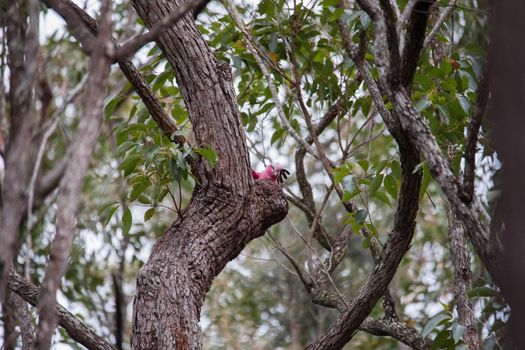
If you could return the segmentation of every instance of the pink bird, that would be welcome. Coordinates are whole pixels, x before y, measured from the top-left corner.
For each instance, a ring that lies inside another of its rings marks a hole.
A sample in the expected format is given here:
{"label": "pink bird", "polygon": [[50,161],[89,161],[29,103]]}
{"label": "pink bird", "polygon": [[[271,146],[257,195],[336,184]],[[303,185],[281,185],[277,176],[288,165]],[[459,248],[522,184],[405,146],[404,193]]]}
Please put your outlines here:
{"label": "pink bird", "polygon": [[264,171],[258,172],[252,169],[252,175],[254,179],[267,180],[283,183],[283,178],[286,179],[290,174],[289,170],[284,169],[282,165],[278,163],[274,163],[276,164],[271,164],[266,167]]}

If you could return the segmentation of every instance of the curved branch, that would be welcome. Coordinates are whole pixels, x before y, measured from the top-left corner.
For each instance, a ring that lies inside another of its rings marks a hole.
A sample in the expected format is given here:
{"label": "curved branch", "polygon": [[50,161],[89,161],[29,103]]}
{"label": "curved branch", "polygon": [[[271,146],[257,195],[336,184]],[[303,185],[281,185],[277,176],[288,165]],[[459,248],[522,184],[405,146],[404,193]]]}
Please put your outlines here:
{"label": "curved branch", "polygon": [[371,334],[379,336],[389,336],[417,350],[426,350],[431,348],[432,341],[429,337],[424,337],[414,328],[401,321],[392,319],[382,319],[367,317],[359,328],[359,329]]}
{"label": "curved branch", "polygon": [[425,35],[428,19],[430,15],[430,10],[435,0],[425,0],[423,1],[417,1],[412,11],[408,24],[406,36],[406,43],[403,50],[401,70],[401,84],[410,92],[411,87],[421,53],[424,47]]}
{"label": "curved branch", "polygon": [[[118,350],[114,347],[103,338],[99,336],[90,328],[86,325],[82,321],[59,304],[55,304],[56,311],[58,316],[59,325],[65,329],[72,339],[91,350]],[[9,278],[8,284],[11,291],[17,294],[28,303],[36,307],[40,298],[39,288],[32,284],[16,273],[11,272]]]}

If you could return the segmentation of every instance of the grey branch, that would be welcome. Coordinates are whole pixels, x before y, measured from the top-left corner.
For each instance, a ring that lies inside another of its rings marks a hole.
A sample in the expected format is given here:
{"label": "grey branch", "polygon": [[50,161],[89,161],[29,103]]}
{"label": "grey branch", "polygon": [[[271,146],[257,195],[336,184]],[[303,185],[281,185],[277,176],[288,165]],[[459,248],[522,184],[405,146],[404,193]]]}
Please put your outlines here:
{"label": "grey branch", "polygon": [[456,215],[449,207],[447,211],[449,229],[450,249],[454,271],[454,294],[458,316],[459,324],[463,325],[465,329],[463,336],[463,340],[470,350],[475,350],[480,348],[480,338],[477,330],[473,304],[467,293],[472,287],[472,277],[470,257],[468,250],[467,242],[463,226]]}
{"label": "grey branch", "polygon": [[[103,338],[99,336],[79,319],[59,304],[55,304],[56,311],[58,315],[58,319],[59,325],[65,329],[72,339],[91,350],[118,350]],[[18,295],[25,301],[33,306],[37,306],[40,295],[38,287],[32,284],[14,272],[11,272],[8,283],[10,290]]]}
{"label": "grey branch", "polygon": [[425,50],[436,35],[440,29],[443,24],[451,14],[455,7],[457,0],[451,0],[449,3],[440,15],[436,22],[434,24],[431,30],[425,39],[423,46],[423,50]]}
{"label": "grey branch", "polygon": [[69,149],[68,162],[63,179],[60,184],[60,191],[57,203],[57,215],[56,232],[50,247],[49,261],[41,288],[41,297],[39,303],[39,317],[36,348],[43,350],[49,349],[52,336],[57,324],[56,305],[56,295],[60,281],[67,268],[69,255],[76,229],[75,220],[79,199],[90,159],[98,136],[103,117],[103,100],[106,94],[111,63],[110,56],[107,51],[111,46],[111,4],[109,0],[104,0],[101,6],[101,19],[100,32],[96,40],[91,55],[88,81],[84,97],[82,110],[84,115],[79,124],[75,140]]}

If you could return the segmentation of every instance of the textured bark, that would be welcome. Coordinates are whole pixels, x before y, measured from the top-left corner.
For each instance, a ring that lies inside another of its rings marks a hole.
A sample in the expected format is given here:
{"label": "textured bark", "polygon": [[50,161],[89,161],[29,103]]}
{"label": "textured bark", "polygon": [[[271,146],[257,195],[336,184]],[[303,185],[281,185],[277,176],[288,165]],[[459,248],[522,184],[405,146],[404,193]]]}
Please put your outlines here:
{"label": "textured bark", "polygon": [[306,349],[342,349],[353,336],[355,331],[370,313],[377,302],[384,293],[395,273],[402,257],[409,248],[415,227],[415,220],[418,209],[421,173],[413,171],[419,160],[418,154],[411,148],[405,149],[404,145],[400,144],[401,150],[402,178],[395,218],[394,227],[374,269],[371,275],[356,297],[330,328],[318,339]]}
{"label": "textured bark", "polygon": [[[97,335],[78,318],[57,303],[55,306],[60,326],[64,328],[70,337],[90,350],[118,350],[103,338]],[[38,306],[39,294],[39,288],[35,286],[17,274],[12,272],[10,273],[9,280],[9,289],[20,296],[26,302],[34,306]]]}
{"label": "textured bark", "polygon": [[427,122],[414,108],[410,99],[404,89],[398,87],[393,93],[393,106],[397,114],[401,116],[401,121],[404,128],[412,141],[425,156],[432,175],[448,199],[453,210],[460,218],[465,226],[466,232],[471,240],[476,251],[484,265],[493,278],[497,280],[501,270],[502,248],[499,242],[489,240],[488,234],[482,225],[475,210],[466,205],[464,195],[458,179],[453,173],[434,136],[431,132]]}
{"label": "textured bark", "polygon": [[[12,303],[16,308],[16,312],[17,318],[19,322],[20,332],[22,343],[22,350],[33,350],[35,345],[34,333],[34,329],[30,312],[29,312],[27,303],[17,294],[11,291],[9,292]],[[9,348],[5,347],[6,350]]]}
{"label": "textured bark", "polygon": [[430,8],[435,0],[426,0],[424,1],[417,1],[412,11],[408,24],[406,39],[406,44],[404,48],[401,71],[401,83],[406,89],[410,91],[420,56],[424,43],[427,24],[431,12]]}
{"label": "textured bark", "polygon": [[61,279],[67,268],[67,263],[75,232],[75,219],[78,206],[78,197],[81,192],[92,151],[96,142],[102,120],[103,100],[106,93],[109,70],[111,62],[108,53],[110,46],[111,33],[110,8],[107,1],[102,4],[102,22],[101,29],[91,56],[89,76],[83,102],[83,117],[80,122],[75,140],[69,151],[68,162],[61,184],[57,205],[57,229],[50,248],[49,260],[44,279],[42,283],[39,305],[39,317],[36,348],[44,350],[49,349],[51,345],[51,339],[58,322],[56,311],[56,294]]}
{"label": "textured bark", "polygon": [[37,121],[37,115],[33,109],[34,86],[36,81],[36,73],[37,69],[36,60],[38,49],[38,2],[36,2],[36,15],[35,11],[35,2],[31,2],[31,13],[30,30],[27,31],[26,14],[16,1],[11,1],[9,5],[1,4],[1,12],[5,11],[6,28],[8,51],[8,62],[10,73],[10,89],[8,97],[11,111],[10,120],[9,140],[6,151],[5,164],[5,173],[2,191],[2,202],[8,204],[3,206],[0,215],[0,235],[3,247],[0,251],[0,300],[4,300],[9,269],[16,250],[17,236],[27,200],[26,190],[29,183],[32,161],[32,134]]}
{"label": "textured bark", "polygon": [[376,319],[367,317],[360,327],[359,329],[378,336],[389,336],[417,350],[425,350],[431,348],[432,340],[427,337],[423,337],[419,331],[414,328],[409,326],[403,322],[395,319]]}
{"label": "textured bark", "polygon": [[463,336],[463,340],[470,350],[475,350],[480,348],[480,339],[479,334],[476,328],[476,321],[474,313],[473,305],[467,293],[472,287],[472,278],[470,258],[468,251],[467,241],[462,224],[454,213],[448,208],[449,231],[450,247],[452,262],[454,269],[454,292],[459,324],[465,326],[465,330]]}
{"label": "textured bark", "polygon": [[8,290],[5,300],[2,304],[2,309],[3,335],[3,349],[8,350],[14,350],[16,347],[16,345],[18,334],[16,331],[16,307],[11,293]]}
{"label": "textured bark", "polygon": [[[131,342],[132,349],[201,349],[202,343],[199,322],[200,310],[213,279],[231,259],[235,258],[249,241],[264,234],[266,229],[286,216],[288,207],[279,184],[267,181],[254,181],[250,174],[247,147],[231,79],[230,67],[216,59],[196,28],[191,16],[186,16],[171,29],[163,33],[157,41],[174,69],[176,79],[182,93],[199,147],[212,147],[218,155],[218,161],[214,169],[202,160],[196,169],[196,175],[199,181],[189,205],[171,227],[156,243],[148,261],[139,273],[133,313],[133,330]],[[132,0],[133,5],[148,27],[152,26],[175,9],[179,1],[158,1]]]}

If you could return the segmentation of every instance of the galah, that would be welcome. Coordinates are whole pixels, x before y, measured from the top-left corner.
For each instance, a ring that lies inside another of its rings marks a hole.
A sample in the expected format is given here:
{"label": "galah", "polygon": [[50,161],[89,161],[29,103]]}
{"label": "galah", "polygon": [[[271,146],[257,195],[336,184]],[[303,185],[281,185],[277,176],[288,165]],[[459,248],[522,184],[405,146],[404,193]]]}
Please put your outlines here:
{"label": "galah", "polygon": [[272,163],[265,168],[262,172],[258,172],[252,169],[252,175],[254,179],[267,180],[278,182],[282,183],[290,174],[289,170],[284,169],[282,165],[278,163]]}

